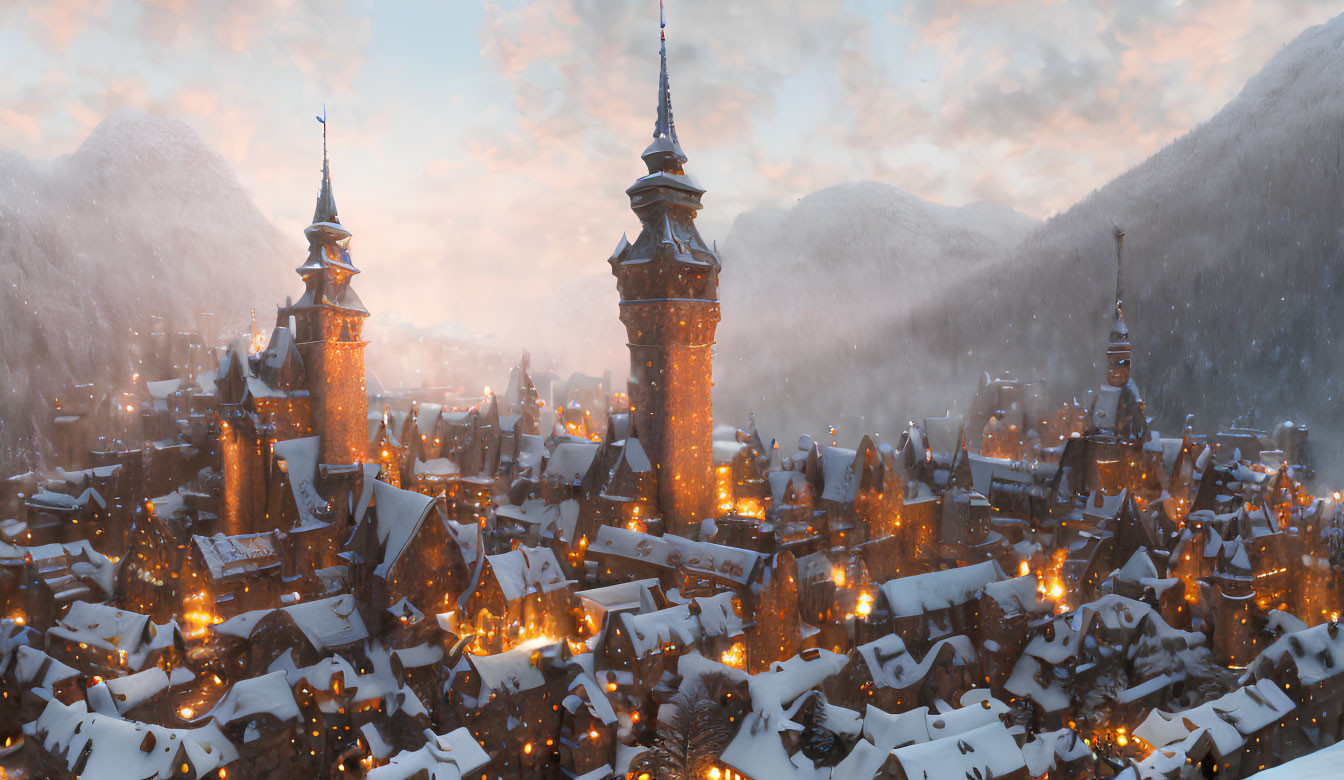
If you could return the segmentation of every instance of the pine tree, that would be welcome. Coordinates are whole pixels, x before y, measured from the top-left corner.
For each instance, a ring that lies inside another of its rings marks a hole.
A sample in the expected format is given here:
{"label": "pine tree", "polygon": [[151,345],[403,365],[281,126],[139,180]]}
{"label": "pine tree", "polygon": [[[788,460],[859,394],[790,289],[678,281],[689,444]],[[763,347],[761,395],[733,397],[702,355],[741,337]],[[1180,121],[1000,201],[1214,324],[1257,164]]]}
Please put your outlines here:
{"label": "pine tree", "polygon": [[672,701],[673,713],[665,724],[661,724],[651,754],[653,775],[661,780],[691,780],[705,777],[733,736],[734,729],[725,710],[703,683],[690,692],[681,694]]}

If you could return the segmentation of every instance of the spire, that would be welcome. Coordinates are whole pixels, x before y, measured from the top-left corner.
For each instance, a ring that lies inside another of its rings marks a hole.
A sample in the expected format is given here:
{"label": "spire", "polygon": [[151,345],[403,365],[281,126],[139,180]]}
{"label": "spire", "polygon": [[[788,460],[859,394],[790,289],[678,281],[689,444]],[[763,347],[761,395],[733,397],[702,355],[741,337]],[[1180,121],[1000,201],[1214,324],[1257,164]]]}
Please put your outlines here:
{"label": "spire", "polygon": [[1107,350],[1108,366],[1108,384],[1117,387],[1124,387],[1129,381],[1131,350],[1129,335],[1123,312],[1122,272],[1123,244],[1125,233],[1116,225],[1113,231],[1116,248],[1116,273],[1115,314],[1109,337]]}
{"label": "spire", "polygon": [[660,171],[680,173],[682,164],[688,160],[679,144],[676,133],[671,104],[666,51],[665,22],[662,0],[660,0],[660,71],[657,115],[653,135],[654,140],[644,151],[642,155],[651,174]]}
{"label": "spire", "polygon": [[326,110],[324,103],[323,115],[315,117],[323,125],[323,156],[322,179],[312,224],[325,223],[340,224],[332,190],[329,171],[329,163],[327,147],[327,135]]}
{"label": "spire", "polygon": [[1122,269],[1123,243],[1125,234],[1119,226],[1115,224],[1113,234],[1116,246],[1116,285],[1115,302],[1117,313],[1117,318],[1122,318]]}

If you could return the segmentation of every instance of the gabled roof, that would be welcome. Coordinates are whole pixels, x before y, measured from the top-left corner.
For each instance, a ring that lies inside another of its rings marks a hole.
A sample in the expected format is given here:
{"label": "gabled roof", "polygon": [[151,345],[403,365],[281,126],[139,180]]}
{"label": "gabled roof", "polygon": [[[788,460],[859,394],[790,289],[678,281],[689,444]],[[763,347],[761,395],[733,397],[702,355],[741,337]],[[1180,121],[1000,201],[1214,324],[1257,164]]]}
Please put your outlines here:
{"label": "gabled roof", "polygon": [[376,522],[375,528],[379,542],[383,549],[383,558],[374,573],[381,577],[386,577],[392,567],[405,551],[435,506],[434,498],[417,492],[401,489],[377,479],[373,485]]}
{"label": "gabled roof", "polygon": [[193,535],[191,544],[199,553],[201,561],[205,564],[209,575],[213,580],[221,580],[235,575],[255,572],[281,564],[280,556],[275,547],[274,540],[270,534],[256,534],[229,536],[219,533],[212,537]]}
{"label": "gabled roof", "polygon": [[880,588],[894,617],[910,617],[967,603],[975,598],[991,583],[1005,579],[1006,575],[995,561],[989,560],[980,563],[896,579],[884,583]]}
{"label": "gabled roof", "polygon": [[515,601],[533,593],[544,594],[567,586],[569,582],[552,550],[546,547],[520,547],[506,553],[486,556],[492,571],[506,600]]}
{"label": "gabled roof", "polygon": [[281,608],[290,618],[317,651],[337,650],[361,642],[370,636],[357,609],[353,595],[344,594],[309,602],[302,602]]}
{"label": "gabled roof", "polygon": [[542,477],[544,480],[573,485],[579,483],[587,473],[600,446],[598,443],[575,440],[567,440],[559,443],[551,454],[545,466]]}
{"label": "gabled roof", "polygon": [[317,517],[317,513],[326,509],[327,501],[318,491],[315,482],[320,454],[320,437],[310,437],[277,441],[273,448],[275,459],[284,463],[284,468],[298,515],[296,528],[302,529],[319,527],[326,524]]}
{"label": "gabled roof", "polygon": [[278,670],[268,674],[235,682],[209,713],[221,724],[228,724],[242,719],[264,714],[269,714],[283,722],[300,719],[301,714],[284,671]]}

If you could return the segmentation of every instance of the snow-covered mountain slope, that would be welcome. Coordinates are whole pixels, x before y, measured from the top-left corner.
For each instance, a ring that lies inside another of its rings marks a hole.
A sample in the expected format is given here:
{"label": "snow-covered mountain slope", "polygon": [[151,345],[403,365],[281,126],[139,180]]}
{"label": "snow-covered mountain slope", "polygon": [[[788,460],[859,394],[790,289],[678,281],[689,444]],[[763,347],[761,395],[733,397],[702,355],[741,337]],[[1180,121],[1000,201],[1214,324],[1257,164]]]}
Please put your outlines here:
{"label": "snow-covered mountain slope", "polygon": [[[1038,224],[1033,218],[984,202],[956,208],[931,203],[886,184],[863,182],[834,186],[805,197],[790,209],[765,208],[740,215],[721,246],[724,270],[719,280],[723,319],[718,334],[717,403],[724,420],[738,420],[754,409],[772,429],[820,431],[828,423],[849,423],[848,431],[881,429],[909,412],[908,400],[894,395],[868,401],[866,392],[892,382],[905,358],[885,330],[921,308],[930,292],[942,289],[1007,255]],[[880,371],[866,363],[881,361]],[[862,409],[854,399],[865,398]]]}
{"label": "snow-covered mountain slope", "polygon": [[[832,345],[797,345],[775,338],[767,324],[756,341],[738,336],[724,340],[719,378],[722,413],[732,415],[747,403],[775,418],[777,409],[793,408],[798,416],[785,422],[883,430],[906,419],[855,419],[865,410],[889,409],[898,416],[934,413],[969,401],[981,371],[1011,369],[1024,376],[1047,377],[1059,393],[1078,393],[1100,381],[1114,288],[1113,221],[1126,229],[1125,280],[1126,313],[1135,347],[1135,375],[1153,412],[1169,427],[1188,411],[1198,414],[1202,428],[1224,424],[1249,409],[1261,424],[1292,417],[1320,429],[1332,424],[1340,385],[1344,274],[1344,91],[1344,21],[1343,17],[1307,30],[1283,50],[1215,117],[1029,234],[1014,250],[929,286],[867,262],[850,291],[827,300],[815,297],[816,276],[799,274],[781,300],[797,301],[792,318],[820,311],[816,326],[844,336]],[[885,296],[894,303],[886,310],[849,304]],[[735,268],[725,262],[724,287],[734,284]],[[791,232],[814,228],[793,222]],[[733,239],[727,247],[751,246]],[[737,258],[738,266],[760,261]]]}
{"label": "snow-covered mountain slope", "polygon": [[33,446],[34,422],[49,415],[49,404],[68,380],[98,379],[129,366],[128,334],[147,325],[146,315],[166,315],[174,328],[193,328],[200,310],[214,311],[224,323],[245,322],[248,310],[257,301],[275,300],[282,271],[301,260],[299,240],[286,241],[254,206],[225,163],[183,123],[134,111],[121,111],[104,120],[72,155],[52,161],[32,161],[14,152],[0,152],[0,389],[0,462],[11,465],[18,449]]}

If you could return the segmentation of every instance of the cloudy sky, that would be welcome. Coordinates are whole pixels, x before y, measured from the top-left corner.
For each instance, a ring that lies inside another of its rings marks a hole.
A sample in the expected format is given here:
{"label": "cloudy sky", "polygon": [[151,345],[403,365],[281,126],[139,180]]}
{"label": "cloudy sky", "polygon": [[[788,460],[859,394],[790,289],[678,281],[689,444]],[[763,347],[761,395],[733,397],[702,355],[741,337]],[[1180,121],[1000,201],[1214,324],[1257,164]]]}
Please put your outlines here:
{"label": "cloudy sky", "polygon": [[[622,190],[643,170],[638,158],[653,123],[657,60],[657,0],[502,0],[411,3],[344,0],[0,0],[0,148],[40,159],[68,154],[108,112],[128,106],[183,119],[227,159],[262,210],[299,243],[312,209],[320,164],[320,128],[312,116],[328,105],[336,194],[344,222],[353,229],[361,292],[371,309],[422,324],[453,320],[484,331],[504,316],[512,296],[535,302],[608,272],[604,261],[623,232],[637,227]],[[1241,0],[890,0],[669,0],[667,14],[674,106],[690,169],[708,190],[701,232],[722,241],[736,214],[763,204],[787,204],[816,189],[847,180],[876,179],[944,204],[990,200],[1042,218],[1063,209],[1213,114],[1282,46],[1304,29],[1344,11],[1344,2]]]}

